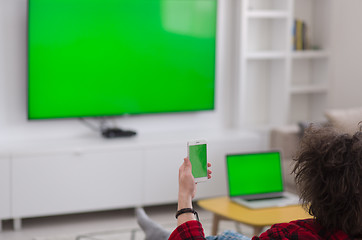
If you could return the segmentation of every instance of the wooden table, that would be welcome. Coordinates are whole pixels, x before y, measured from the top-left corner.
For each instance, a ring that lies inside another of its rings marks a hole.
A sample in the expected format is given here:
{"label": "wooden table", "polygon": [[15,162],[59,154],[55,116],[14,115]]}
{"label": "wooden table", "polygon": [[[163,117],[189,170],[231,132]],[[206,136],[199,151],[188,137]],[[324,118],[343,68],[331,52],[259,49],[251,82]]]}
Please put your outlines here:
{"label": "wooden table", "polygon": [[248,225],[254,228],[254,235],[259,235],[264,227],[273,225],[277,223],[288,222],[299,219],[312,218],[300,205],[289,206],[285,207],[280,207],[257,209],[250,209],[242,206],[229,200],[229,197],[219,197],[215,198],[200,200],[197,202],[200,207],[213,213],[214,214],[212,226],[212,235],[217,235],[218,227],[220,220],[231,220]]}

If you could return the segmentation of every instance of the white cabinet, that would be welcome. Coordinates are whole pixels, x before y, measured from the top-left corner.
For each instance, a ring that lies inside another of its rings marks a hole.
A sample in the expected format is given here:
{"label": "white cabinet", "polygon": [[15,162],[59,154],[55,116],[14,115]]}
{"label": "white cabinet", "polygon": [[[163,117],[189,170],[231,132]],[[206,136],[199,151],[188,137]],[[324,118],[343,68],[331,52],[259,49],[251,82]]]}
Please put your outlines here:
{"label": "white cabinet", "polygon": [[178,170],[184,158],[187,154],[185,142],[177,145],[179,146],[165,144],[165,146],[158,146],[146,149],[145,152],[144,166],[146,170],[144,176],[144,199],[143,204],[148,205],[159,204],[176,202],[178,194]]}
{"label": "white cabinet", "polygon": [[109,151],[104,152],[82,153],[73,154],[61,153],[51,155],[38,155],[26,157],[15,157],[13,160],[12,183],[13,193],[13,216],[16,218],[80,212],[127,207],[138,205],[141,203],[142,185],[141,181],[142,177],[142,155],[140,151]]}
{"label": "white cabinet", "polygon": [[[323,121],[324,110],[328,107],[327,102],[329,81],[329,54],[328,50],[329,42],[329,2],[325,0],[242,0],[240,19],[240,60],[239,89],[240,93],[238,101],[240,104],[239,121],[242,126],[253,128],[268,127],[305,121]],[[295,19],[305,22],[309,48],[301,51],[295,51],[293,47],[293,32]]]}
{"label": "white cabinet", "polygon": [[230,130],[218,132],[214,131],[198,133],[194,132],[171,133],[155,135],[138,136],[134,138],[109,140],[99,139],[84,139],[69,141],[48,141],[17,143],[9,143],[7,150],[9,157],[0,159],[0,188],[3,192],[0,196],[0,219],[13,218],[15,230],[21,228],[21,218],[74,213],[125,208],[131,207],[173,203],[177,203],[178,191],[178,171],[183,159],[187,154],[187,140],[204,138],[208,140],[208,154],[209,160],[212,164],[213,176],[212,181],[198,185],[197,198],[201,198],[226,195],[226,187],[225,154],[258,150],[264,150],[260,135],[252,132],[239,132]]}
{"label": "white cabinet", "polygon": [[11,218],[11,213],[10,192],[11,194],[10,185],[10,156],[1,156],[0,154],[0,231],[1,229],[1,220]]}

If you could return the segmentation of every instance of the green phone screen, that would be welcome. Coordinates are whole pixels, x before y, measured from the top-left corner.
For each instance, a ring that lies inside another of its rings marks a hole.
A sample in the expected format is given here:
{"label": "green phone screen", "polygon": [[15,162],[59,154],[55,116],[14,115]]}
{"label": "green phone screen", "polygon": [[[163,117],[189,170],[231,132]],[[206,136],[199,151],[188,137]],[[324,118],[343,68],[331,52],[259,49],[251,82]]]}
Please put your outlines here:
{"label": "green phone screen", "polygon": [[207,177],[207,148],[206,144],[201,144],[199,145],[193,145],[189,146],[189,156],[192,166],[192,175],[193,173],[194,178]]}

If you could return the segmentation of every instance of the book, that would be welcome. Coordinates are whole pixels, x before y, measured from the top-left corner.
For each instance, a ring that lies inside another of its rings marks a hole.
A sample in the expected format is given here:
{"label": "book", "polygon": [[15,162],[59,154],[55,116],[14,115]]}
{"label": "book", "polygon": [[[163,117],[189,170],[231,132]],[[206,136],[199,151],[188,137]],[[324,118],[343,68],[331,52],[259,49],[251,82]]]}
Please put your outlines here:
{"label": "book", "polygon": [[307,26],[305,22],[303,22],[302,25],[302,44],[303,48],[301,49],[305,50],[309,49],[308,35],[307,32],[308,32],[307,30]]}
{"label": "book", "polygon": [[300,51],[301,50],[305,50],[309,49],[308,32],[308,30],[306,22],[298,19],[295,19],[294,21],[292,33],[293,49],[294,50]]}
{"label": "book", "polygon": [[301,20],[297,20],[296,27],[296,36],[297,40],[296,45],[296,50],[303,50],[303,22]]}
{"label": "book", "polygon": [[296,44],[297,40],[295,39],[297,39],[296,32],[296,22],[297,20],[295,19],[293,24],[292,35],[292,49],[295,50],[296,50]]}

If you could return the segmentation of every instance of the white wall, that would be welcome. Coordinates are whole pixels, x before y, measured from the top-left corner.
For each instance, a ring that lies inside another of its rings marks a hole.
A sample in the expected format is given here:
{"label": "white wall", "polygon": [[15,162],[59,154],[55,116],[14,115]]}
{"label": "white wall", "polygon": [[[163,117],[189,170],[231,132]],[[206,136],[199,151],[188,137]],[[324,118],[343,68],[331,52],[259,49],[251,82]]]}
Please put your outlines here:
{"label": "white wall", "polygon": [[[27,0],[0,0],[0,9],[0,57],[0,140],[23,139],[58,138],[70,138],[86,135],[93,134],[90,130],[83,125],[79,120],[57,120],[27,121]],[[219,8],[217,66],[217,77],[216,110],[211,112],[204,112],[185,114],[187,113],[123,117],[115,119],[120,127],[137,130],[141,134],[145,132],[152,132],[172,130],[197,129],[210,129],[221,128],[229,126],[231,122],[229,115],[233,112],[229,107],[232,102],[232,95],[228,94],[232,79],[231,61],[233,52],[230,42],[233,30],[230,28],[233,8],[231,3],[236,1],[222,0],[219,3]]]}
{"label": "white wall", "polygon": [[[26,96],[27,68],[27,0],[0,0],[0,140],[46,138],[73,137],[94,134],[77,120],[27,121],[27,114],[26,110],[27,102]],[[173,130],[196,129],[200,128],[209,129],[228,127],[235,124],[235,93],[236,59],[235,53],[239,52],[235,48],[237,32],[235,20],[236,7],[240,5],[240,0],[219,0],[219,10],[218,47],[216,111],[188,114],[153,115],[145,116],[133,116],[125,118],[118,118],[117,122],[120,127],[135,129],[140,133]],[[362,106],[362,99],[361,95],[362,83],[362,31],[359,31],[359,24],[362,20],[360,12],[362,8],[362,0],[331,0],[332,7],[331,22],[331,48],[332,52],[331,65],[331,91],[328,105],[333,108]]]}
{"label": "white wall", "polygon": [[332,21],[332,59],[332,70],[331,72],[333,80],[331,88],[330,106],[334,108],[340,108],[362,106],[362,32],[360,29],[360,25],[362,21],[361,8],[362,10],[362,1],[358,0],[333,0]]}
{"label": "white wall", "polygon": [[[4,116],[3,116],[5,112],[5,96],[4,92],[5,88],[5,84],[4,77],[5,79],[4,72],[4,61],[5,61],[4,57],[5,57],[3,53],[4,53],[4,43],[3,45],[4,37],[4,29],[3,31],[4,23],[4,11],[3,13],[4,8],[3,7],[0,7],[0,126],[3,126],[4,124]],[[0,5],[1,6],[1,2]]]}

